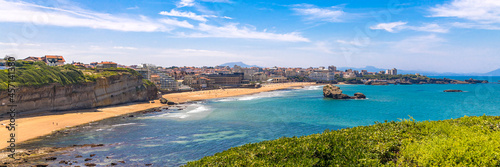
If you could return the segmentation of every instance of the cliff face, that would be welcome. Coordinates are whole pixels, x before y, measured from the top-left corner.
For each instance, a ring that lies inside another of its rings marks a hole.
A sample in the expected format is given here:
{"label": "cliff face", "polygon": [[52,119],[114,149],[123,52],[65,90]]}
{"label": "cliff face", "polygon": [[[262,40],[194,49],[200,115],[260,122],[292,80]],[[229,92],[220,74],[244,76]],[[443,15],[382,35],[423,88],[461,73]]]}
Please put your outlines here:
{"label": "cliff face", "polygon": [[[17,105],[16,109],[17,113],[34,113],[44,111],[52,111],[78,109],[84,109],[112,105],[140,101],[145,101],[155,99],[157,96],[157,89],[155,86],[143,85],[142,79],[140,76],[128,75],[116,75],[105,78],[99,78],[96,82],[88,83],[83,83],[67,85],[53,84],[43,86],[31,87],[19,87],[16,91],[15,98]],[[9,104],[9,99],[7,91],[0,91],[0,104],[1,116],[10,110],[6,105]],[[2,106],[2,103],[7,104]]]}

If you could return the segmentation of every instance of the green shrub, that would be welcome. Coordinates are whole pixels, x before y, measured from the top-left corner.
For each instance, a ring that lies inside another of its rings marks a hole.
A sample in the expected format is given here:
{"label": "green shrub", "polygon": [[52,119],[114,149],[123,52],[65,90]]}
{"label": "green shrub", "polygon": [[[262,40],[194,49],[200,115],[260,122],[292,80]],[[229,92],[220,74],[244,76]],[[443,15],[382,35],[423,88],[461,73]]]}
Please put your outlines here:
{"label": "green shrub", "polygon": [[473,117],[467,117],[442,121],[431,121],[417,122],[413,119],[403,120],[396,122],[377,123],[371,126],[363,126],[332,131],[327,130],[320,134],[316,134],[300,137],[285,137],[274,140],[248,144],[230,149],[214,155],[205,157],[196,161],[190,162],[185,166],[500,166],[500,117],[487,116]]}
{"label": "green shrub", "polygon": [[[10,84],[17,86],[35,86],[48,84],[53,83],[59,83],[63,85],[79,83],[86,82],[95,82],[97,78],[123,74],[130,74],[138,76],[141,74],[132,69],[119,68],[109,69],[99,72],[93,69],[88,69],[67,64],[62,66],[49,66],[42,62],[38,62],[26,61],[19,60],[15,62],[15,72],[16,76],[15,81]],[[8,70],[0,70],[0,90],[7,90],[7,82],[9,81],[8,74]]]}

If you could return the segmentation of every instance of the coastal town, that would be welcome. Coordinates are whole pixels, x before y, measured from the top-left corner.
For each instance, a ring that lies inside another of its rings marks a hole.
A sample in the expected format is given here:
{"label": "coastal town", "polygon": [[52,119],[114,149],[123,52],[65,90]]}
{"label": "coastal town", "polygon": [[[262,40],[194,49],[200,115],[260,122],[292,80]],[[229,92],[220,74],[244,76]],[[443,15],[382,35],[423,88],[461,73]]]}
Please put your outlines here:
{"label": "coastal town", "polygon": [[[85,68],[105,69],[114,68],[126,68],[133,69],[142,75],[144,79],[147,79],[155,84],[159,90],[166,92],[173,91],[183,91],[209,89],[243,87],[247,87],[265,83],[281,83],[299,81],[326,83],[340,83],[344,82],[349,83],[375,83],[380,81],[384,82],[385,80],[375,79],[354,79],[366,76],[373,76],[378,74],[382,75],[391,76],[399,75],[396,68],[375,72],[370,72],[366,70],[361,71],[349,69],[344,71],[338,70],[336,66],[332,65],[327,67],[291,68],[277,67],[242,67],[237,65],[231,66],[220,66],[210,67],[206,66],[200,67],[178,67],[174,66],[170,67],[163,67],[152,64],[132,65],[128,66],[119,64],[111,61],[105,61],[85,63],[79,62],[66,62],[63,56],[57,55],[47,55],[40,57],[28,57],[22,60],[26,61],[43,62],[50,66],[61,66],[65,64],[70,64],[78,67]],[[414,76],[420,76],[418,73]]]}

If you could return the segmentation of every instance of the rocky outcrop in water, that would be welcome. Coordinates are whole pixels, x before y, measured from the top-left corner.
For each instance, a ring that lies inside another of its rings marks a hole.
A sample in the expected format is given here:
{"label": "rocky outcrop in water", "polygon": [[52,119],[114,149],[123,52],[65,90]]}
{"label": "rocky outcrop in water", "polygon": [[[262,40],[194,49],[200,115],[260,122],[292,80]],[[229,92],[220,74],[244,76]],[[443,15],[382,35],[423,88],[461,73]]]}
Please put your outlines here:
{"label": "rocky outcrop in water", "polygon": [[[18,113],[25,114],[46,111],[55,111],[81,109],[85,109],[112,105],[156,99],[158,90],[154,85],[147,85],[142,82],[142,77],[134,75],[125,74],[123,75],[116,75],[104,78],[98,78],[96,82],[81,83],[68,85],[52,84],[40,86],[18,87],[15,96],[15,100],[17,104],[16,111]],[[10,108],[6,105],[1,105],[2,103],[9,104],[8,91],[0,91],[0,115],[5,114]]]}
{"label": "rocky outcrop in water", "polygon": [[354,97],[357,99],[364,99],[367,97],[362,93],[358,93],[360,92],[356,93],[355,92]]}
{"label": "rocky outcrop in water", "polygon": [[486,80],[476,80],[471,78],[467,80],[465,80],[465,82],[473,84],[480,83],[488,83],[488,81]]}
{"label": "rocky outcrop in water", "polygon": [[367,97],[363,94],[358,92],[359,93],[355,93],[354,97],[353,95],[352,97],[342,93],[342,91],[339,87],[328,84],[323,87],[323,93],[324,97],[336,99],[363,99]]}
{"label": "rocky outcrop in water", "polygon": [[444,90],[444,92],[464,92],[461,90]]}

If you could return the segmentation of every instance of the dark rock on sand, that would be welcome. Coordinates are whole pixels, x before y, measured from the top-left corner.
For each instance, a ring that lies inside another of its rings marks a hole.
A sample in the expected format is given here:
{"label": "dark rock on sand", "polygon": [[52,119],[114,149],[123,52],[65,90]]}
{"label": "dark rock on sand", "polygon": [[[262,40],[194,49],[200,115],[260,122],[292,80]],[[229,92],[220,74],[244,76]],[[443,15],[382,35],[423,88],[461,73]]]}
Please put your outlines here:
{"label": "dark rock on sand", "polygon": [[36,167],[47,167],[49,165],[47,164],[40,164],[36,165]]}
{"label": "dark rock on sand", "polygon": [[92,163],[85,163],[85,166],[96,166],[96,164]]}
{"label": "dark rock on sand", "polygon": [[90,154],[90,157],[92,157],[96,155],[97,154]]}
{"label": "dark rock on sand", "polygon": [[53,161],[57,159],[56,157],[50,157],[45,159],[47,161]]}
{"label": "dark rock on sand", "polygon": [[87,158],[83,161],[88,161],[92,160],[92,158]]}
{"label": "dark rock on sand", "polygon": [[168,100],[162,97],[163,98],[160,98],[161,105],[162,104],[167,104],[168,102]]}

